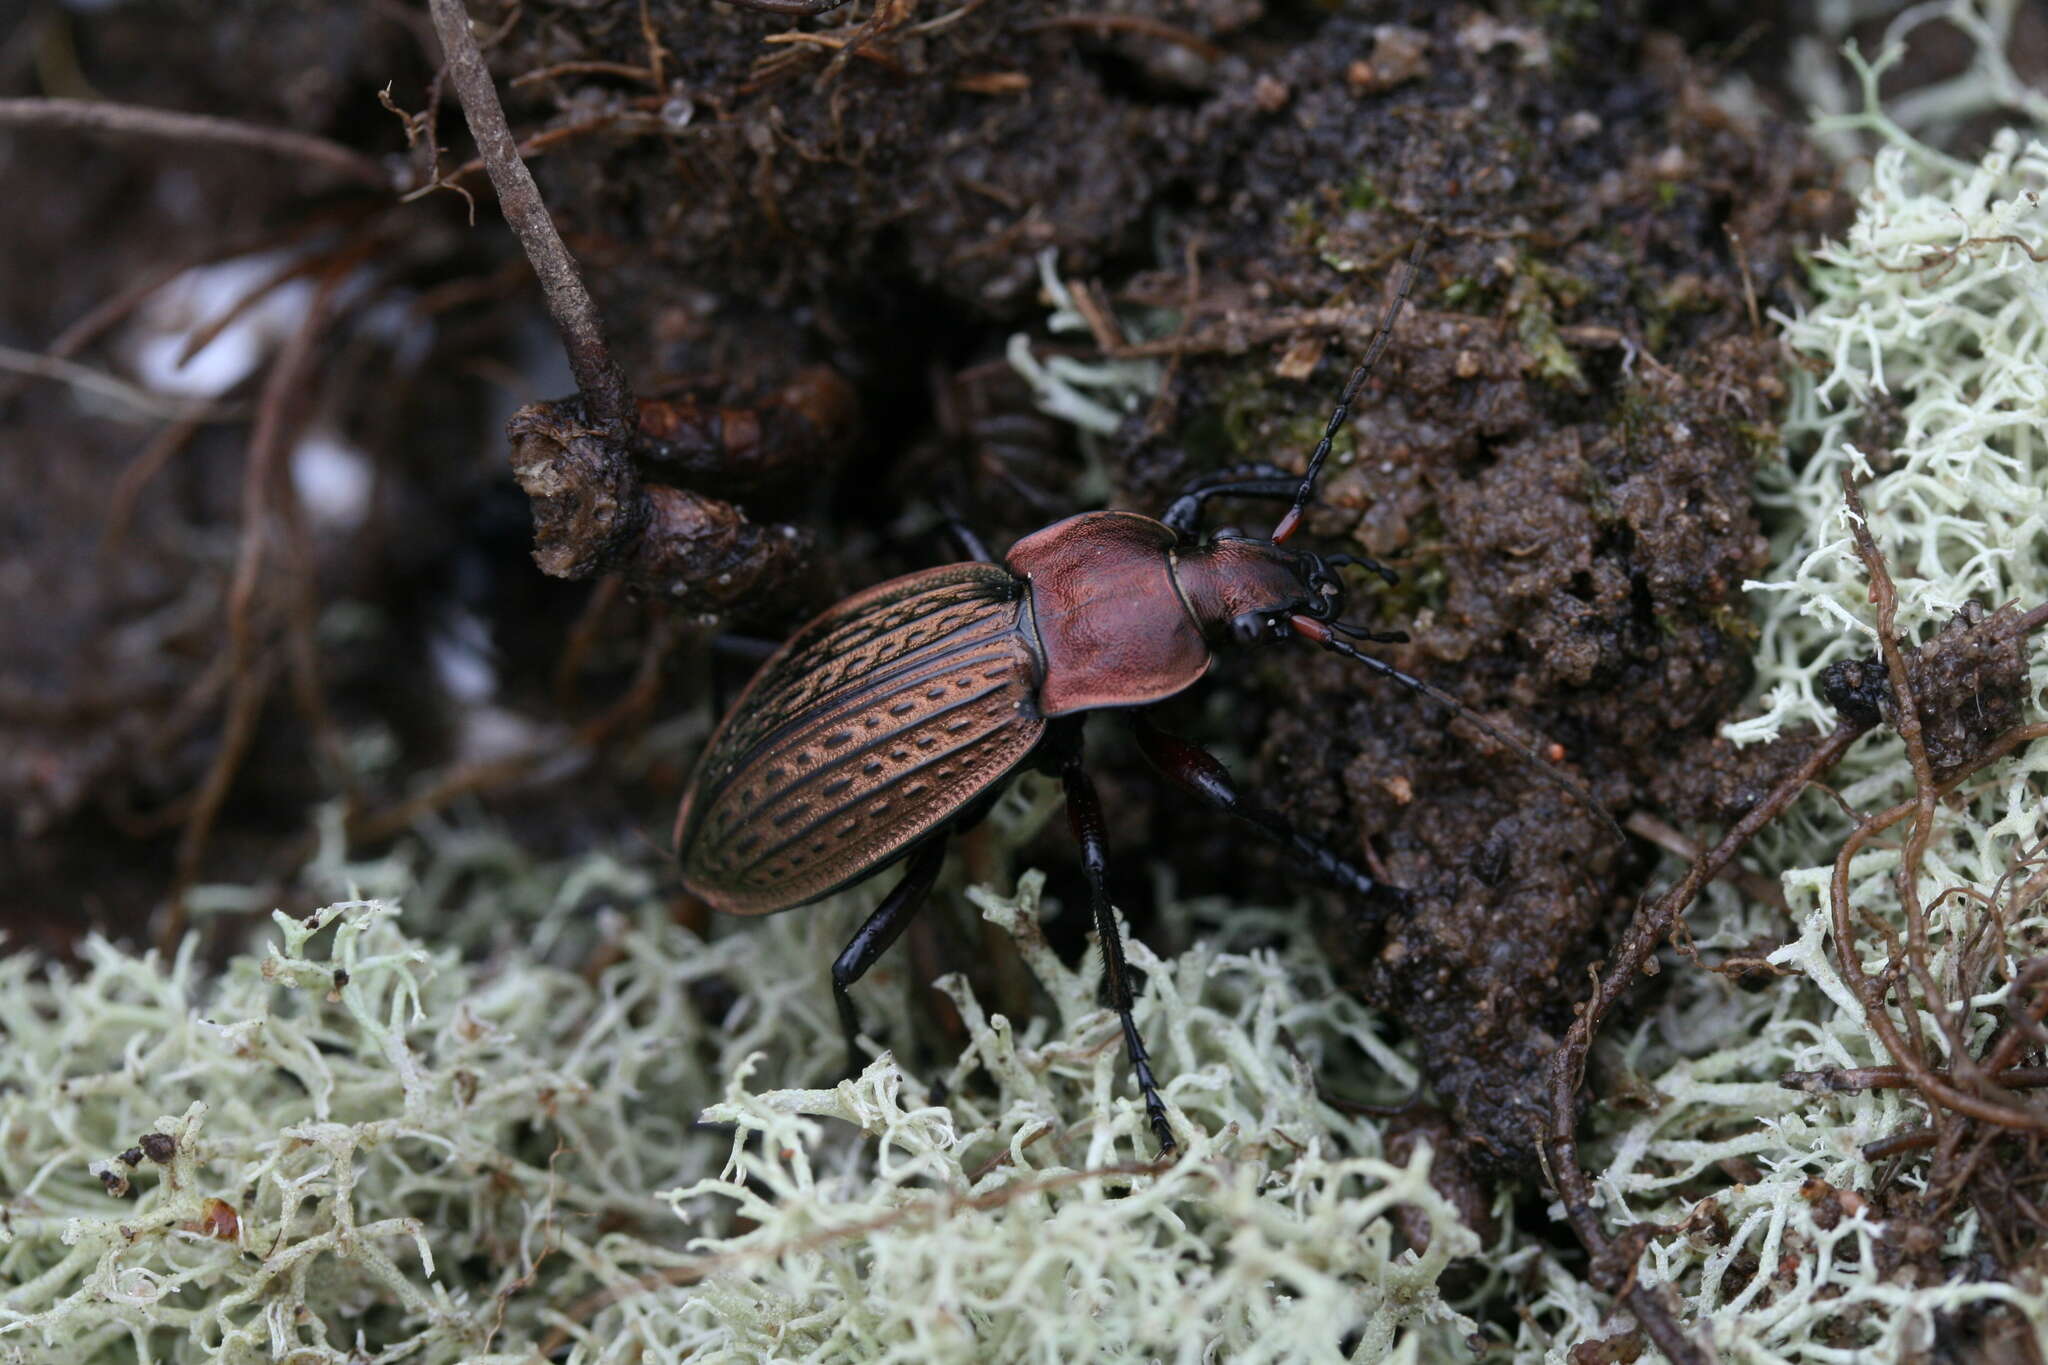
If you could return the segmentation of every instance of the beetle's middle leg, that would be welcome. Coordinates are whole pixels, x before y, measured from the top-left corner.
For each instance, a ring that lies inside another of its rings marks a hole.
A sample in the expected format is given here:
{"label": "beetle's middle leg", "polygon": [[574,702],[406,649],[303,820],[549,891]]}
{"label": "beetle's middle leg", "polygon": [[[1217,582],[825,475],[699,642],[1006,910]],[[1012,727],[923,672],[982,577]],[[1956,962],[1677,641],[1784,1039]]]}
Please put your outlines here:
{"label": "beetle's middle leg", "polygon": [[1329,882],[1389,907],[1399,905],[1404,893],[1377,880],[1324,846],[1297,831],[1283,817],[1243,796],[1227,768],[1210,753],[1155,726],[1140,713],[1131,717],[1142,752],[1152,765],[1175,785],[1212,806],[1252,825],[1270,838],[1306,858]]}
{"label": "beetle's middle leg", "polygon": [[905,875],[866,919],[834,963],[831,975],[834,995],[846,1041],[849,1072],[859,1071],[858,1020],[848,989],[857,982],[883,953],[895,942],[927,898],[944,863],[947,839],[943,833],[927,839],[910,855]]}
{"label": "beetle's middle leg", "polygon": [[1082,766],[1081,717],[1058,723],[1048,737],[1055,750],[1071,829],[1081,849],[1102,951],[1111,1006],[1118,1014],[1135,1077],[1163,1157],[1177,1148],[1145,1048],[1132,1014],[1133,1000],[1124,948],[1106,888],[1107,847],[1106,820],[1098,791]]}

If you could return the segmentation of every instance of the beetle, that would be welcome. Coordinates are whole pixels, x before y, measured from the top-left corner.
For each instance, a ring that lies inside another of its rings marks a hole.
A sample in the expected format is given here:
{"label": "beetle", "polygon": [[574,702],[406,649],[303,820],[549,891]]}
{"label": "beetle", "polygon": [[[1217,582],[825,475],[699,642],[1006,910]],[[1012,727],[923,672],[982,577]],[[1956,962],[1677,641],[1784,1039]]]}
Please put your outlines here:
{"label": "beetle", "polygon": [[[1207,673],[1218,646],[1298,637],[1449,705],[1534,764],[1541,760],[1440,690],[1356,649],[1349,641],[1401,643],[1405,634],[1369,632],[1339,620],[1346,593],[1337,570],[1358,565],[1396,583],[1394,572],[1368,559],[1289,549],[1339,428],[1386,344],[1416,278],[1420,240],[1399,289],[1301,474],[1255,464],[1196,479],[1159,519],[1123,511],[1082,512],[1024,537],[996,564],[969,538],[975,561],[912,572],[846,599],[805,625],[764,663],[711,736],[681,802],[673,834],[685,887],[720,912],[754,916],[805,906],[904,861],[907,869],[832,965],[832,989],[852,1059],[859,1027],[849,990],[900,935],[936,883],[949,837],[979,821],[1014,775],[1032,766],[1057,776],[1083,860],[1111,1004],[1118,1015],[1133,1073],[1163,1155],[1176,1147],[1146,1049],[1133,1020],[1128,966],[1106,889],[1107,843],[1103,804],[1083,765],[1082,728],[1093,711],[1140,708],[1183,692]],[[1337,886],[1394,907],[1402,896],[1243,795],[1218,759],[1137,717],[1139,748],[1170,782],[1288,846]],[[1289,500],[1270,536],[1198,532],[1203,504],[1221,496]],[[1576,781],[1550,770],[1596,813],[1607,816]]]}

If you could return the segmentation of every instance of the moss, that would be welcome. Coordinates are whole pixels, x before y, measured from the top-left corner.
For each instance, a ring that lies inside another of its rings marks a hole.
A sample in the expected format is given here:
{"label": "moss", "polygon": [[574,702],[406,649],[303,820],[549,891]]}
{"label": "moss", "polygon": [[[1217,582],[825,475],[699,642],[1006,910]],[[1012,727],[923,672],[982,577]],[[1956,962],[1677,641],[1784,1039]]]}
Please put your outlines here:
{"label": "moss", "polygon": [[1561,339],[1553,314],[1551,298],[1534,275],[1518,274],[1509,294],[1507,309],[1514,322],[1517,337],[1537,376],[1545,382],[1574,391],[1584,391],[1586,379],[1576,357]]}
{"label": "moss", "polygon": [[1377,187],[1369,175],[1361,174],[1343,188],[1342,201],[1347,209],[1364,212],[1374,211],[1386,206],[1388,201],[1384,192]]}
{"label": "moss", "polygon": [[1320,220],[1312,200],[1305,197],[1293,201],[1287,206],[1284,216],[1284,221],[1293,245],[1298,250],[1306,251],[1311,249],[1321,233]]}
{"label": "moss", "polygon": [[1440,299],[1446,308],[1479,312],[1488,311],[1493,293],[1479,281],[1469,276],[1459,276],[1444,287]]}
{"label": "moss", "polygon": [[[1858,127],[1882,139],[1848,234],[1815,252],[1806,312],[1775,318],[1796,358],[1782,440],[1806,456],[1759,462],[1774,568],[1746,587],[1757,604],[1757,713],[1723,732],[1744,743],[1836,720],[1819,687],[1829,663],[1874,649],[1866,572],[1848,536],[1839,477],[1850,468],[1865,474],[1864,501],[1899,584],[1901,631],[1922,638],[1962,604],[2048,599],[2048,454],[2035,417],[2048,346],[2036,321],[2040,254],[2048,250],[2048,149],[2042,124],[2005,130],[1974,166],[1923,148],[1871,105]],[[2030,1333],[2048,1333],[2042,1300],[1995,1275],[1940,1271],[1914,1280],[1891,1274],[1900,1228],[1879,1207],[1915,1170],[1888,1171],[1862,1156],[1862,1145],[1926,1122],[1918,1102],[1894,1091],[1815,1095],[1780,1088],[1784,1072],[1890,1063],[1837,970],[1828,885],[1847,826],[1834,808],[1809,800],[1765,834],[1756,857],[1781,881],[1791,917],[1717,888],[1692,927],[1700,948],[1782,942],[1769,960],[1786,975],[1747,990],[1681,966],[1661,1011],[1619,1045],[1660,1098],[1653,1112],[1601,1111],[1607,1138],[1592,1155],[1612,1232],[1641,1220],[1674,1226],[1712,1204],[1718,1235],[1668,1234],[1652,1239],[1641,1272],[1673,1286],[1727,1357],[1814,1361],[1854,1353],[1887,1360],[1926,1350],[1939,1320],[2009,1304]],[[1982,900],[1940,894],[1956,887],[1987,894],[2034,849],[2048,792],[2048,756],[2038,746],[1991,769],[1969,797],[1940,813],[1918,896],[1929,907],[1931,969],[1942,980],[1985,927]],[[1879,809],[1912,791],[1899,739],[1887,732],[1855,749],[1829,779],[1853,807]],[[1898,935],[1903,921],[1890,851],[1862,853],[1848,867],[1856,913]],[[1936,1227],[1934,1264],[1972,1266],[1988,1240],[1980,1213],[1968,1203]],[[1867,410],[1897,403],[1899,436],[1882,471],[1873,471],[1853,439]],[[2006,915],[2014,948],[2048,938],[2048,917],[2040,904]],[[2048,684],[2048,648],[2032,645],[2030,697],[2038,705]],[[1861,945],[1869,972],[1884,970],[1883,933],[1868,933]],[[1997,83],[2003,57],[1984,49],[1977,78]],[[1854,1206],[1816,1199],[1815,1190],[1863,1191]],[[1980,1050],[1992,1016],[1974,1011],[1970,1046]],[[1753,1174],[1737,1183],[1712,1177],[1727,1162]]]}

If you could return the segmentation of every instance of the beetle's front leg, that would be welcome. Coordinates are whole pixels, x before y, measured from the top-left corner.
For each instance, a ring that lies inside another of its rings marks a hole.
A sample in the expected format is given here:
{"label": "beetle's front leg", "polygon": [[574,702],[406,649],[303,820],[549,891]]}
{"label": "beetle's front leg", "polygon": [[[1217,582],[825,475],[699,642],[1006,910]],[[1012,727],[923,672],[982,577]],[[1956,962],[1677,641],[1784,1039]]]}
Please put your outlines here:
{"label": "beetle's front leg", "polygon": [[1282,817],[1244,796],[1225,766],[1210,753],[1155,726],[1140,713],[1131,716],[1142,752],[1158,771],[1177,786],[1218,809],[1245,821],[1277,842],[1301,854],[1331,883],[1376,901],[1387,908],[1397,908],[1406,899],[1403,892],[1378,881],[1322,845],[1297,831]]}
{"label": "beetle's front leg", "polygon": [[929,895],[944,862],[947,836],[942,832],[927,839],[910,856],[905,875],[872,912],[836,960],[831,973],[833,991],[846,1041],[849,1074],[859,1072],[858,1019],[848,990],[897,939]]}
{"label": "beetle's front leg", "polygon": [[1177,1148],[1153,1074],[1148,1053],[1133,1019],[1133,998],[1123,944],[1106,888],[1107,845],[1106,822],[1098,791],[1082,766],[1081,719],[1077,717],[1058,724],[1048,740],[1055,746],[1070,826],[1081,849],[1102,951],[1111,1006],[1118,1013],[1133,1071],[1163,1157]]}
{"label": "beetle's front leg", "polygon": [[1198,475],[1189,481],[1161,518],[1162,522],[1184,537],[1193,537],[1198,531],[1204,504],[1211,498],[1227,496],[1282,500],[1294,498],[1302,477],[1268,463],[1253,463]]}

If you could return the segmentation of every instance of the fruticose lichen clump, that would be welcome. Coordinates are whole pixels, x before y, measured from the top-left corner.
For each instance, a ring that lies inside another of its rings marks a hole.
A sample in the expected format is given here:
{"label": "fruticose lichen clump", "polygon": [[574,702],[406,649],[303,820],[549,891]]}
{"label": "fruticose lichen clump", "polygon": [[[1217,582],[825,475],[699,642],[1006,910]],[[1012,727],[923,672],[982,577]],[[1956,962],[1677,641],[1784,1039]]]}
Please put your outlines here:
{"label": "fruticose lichen clump", "polygon": [[[393,900],[356,896],[275,928],[219,973],[93,941],[76,976],[16,956],[0,963],[0,1199],[0,1360],[522,1362],[563,1344],[570,1360],[1086,1359],[1121,1353],[1188,1360],[1437,1358],[1477,1329],[1436,1287],[1445,1266],[1479,1246],[1429,1180],[1427,1155],[1384,1160],[1374,1127],[1321,1101],[1315,1075],[1335,1064],[1413,1077],[1356,1004],[1334,991],[1293,914],[1231,910],[1227,930],[1172,962],[1153,961],[1139,1022],[1156,1041],[1188,1148],[1179,1164],[1154,1170],[1142,1114],[1125,1094],[1115,1018],[1095,1003],[1093,972],[1065,968],[1038,935],[1039,878],[1027,873],[1012,896],[967,893],[1016,939],[1056,1009],[1022,1028],[984,1013],[961,982],[946,983],[973,1040],[952,1068],[919,1076],[886,1053],[846,1083],[823,968],[863,907],[850,898],[765,922],[724,924],[709,943],[671,921],[650,875],[602,858],[535,868],[504,839],[476,830],[433,834],[423,863],[323,864],[326,880],[415,897],[432,936],[412,934]],[[874,1032],[907,1039],[902,990],[868,989],[863,1004],[894,1006]],[[1398,1205],[1429,1245],[1410,1250],[1388,1216]],[[1030,802],[1010,801],[998,820],[1030,822]]]}
{"label": "fruticose lichen clump", "polygon": [[[1589,1152],[1612,1231],[1656,1223],[1639,1274],[1671,1285],[1729,1360],[1921,1359],[1939,1340],[1958,1350],[2000,1312],[2011,1334],[2048,1342],[2048,1299],[2007,1228],[1992,1229],[1968,1197],[1932,1193],[1923,1160],[1864,1154],[1864,1146],[1928,1127],[1929,1107],[1910,1088],[1788,1089],[1781,1076],[1893,1064],[1844,972],[1829,899],[1836,855],[1860,817],[1811,795],[1758,841],[1757,862],[1780,877],[1786,911],[1717,886],[1691,918],[1697,948],[1767,953],[1777,978],[1738,984],[1668,956],[1673,979],[1663,1006],[1612,1051],[1609,1074],[1628,1078],[1640,1110],[1603,1112],[1604,1140]],[[1869,66],[1850,50],[1864,83],[1867,112],[1830,121],[1880,139],[1851,228],[1813,254],[1811,307],[1778,321],[1796,358],[1786,454],[1760,470],[1775,532],[1772,573],[1748,586],[1760,607],[1759,715],[1726,728],[1737,741],[1765,740],[1796,724],[1833,728],[1821,676],[1835,661],[1878,653],[1868,571],[1852,539],[1841,476],[1851,470],[1898,591],[1898,629],[1906,644],[1926,640],[1963,607],[2048,601],[2048,127],[2038,120],[1999,132],[1974,164],[1933,152],[1877,110],[1876,76],[1897,51]],[[2048,752],[2038,743],[1979,772],[1936,810],[1917,880],[1929,981],[1949,994],[1966,1049],[1981,1060],[2003,1004],[2023,1008],[2025,965],[2048,948],[2048,904],[2040,871],[2048,845]],[[1897,828],[1847,861],[1847,890],[1860,937],[1846,949],[1875,978],[1911,936],[1896,880],[1903,838]],[[1874,813],[1915,795],[1904,743],[1888,728],[1851,753],[1829,778],[1847,809]],[[1957,7],[1986,45],[1970,78],[1991,92],[2018,90],[1983,18]],[[1922,1005],[1893,1016],[1952,1066],[1944,1022]],[[2048,658],[2038,638],[2029,646],[2023,720],[2040,721]]]}

